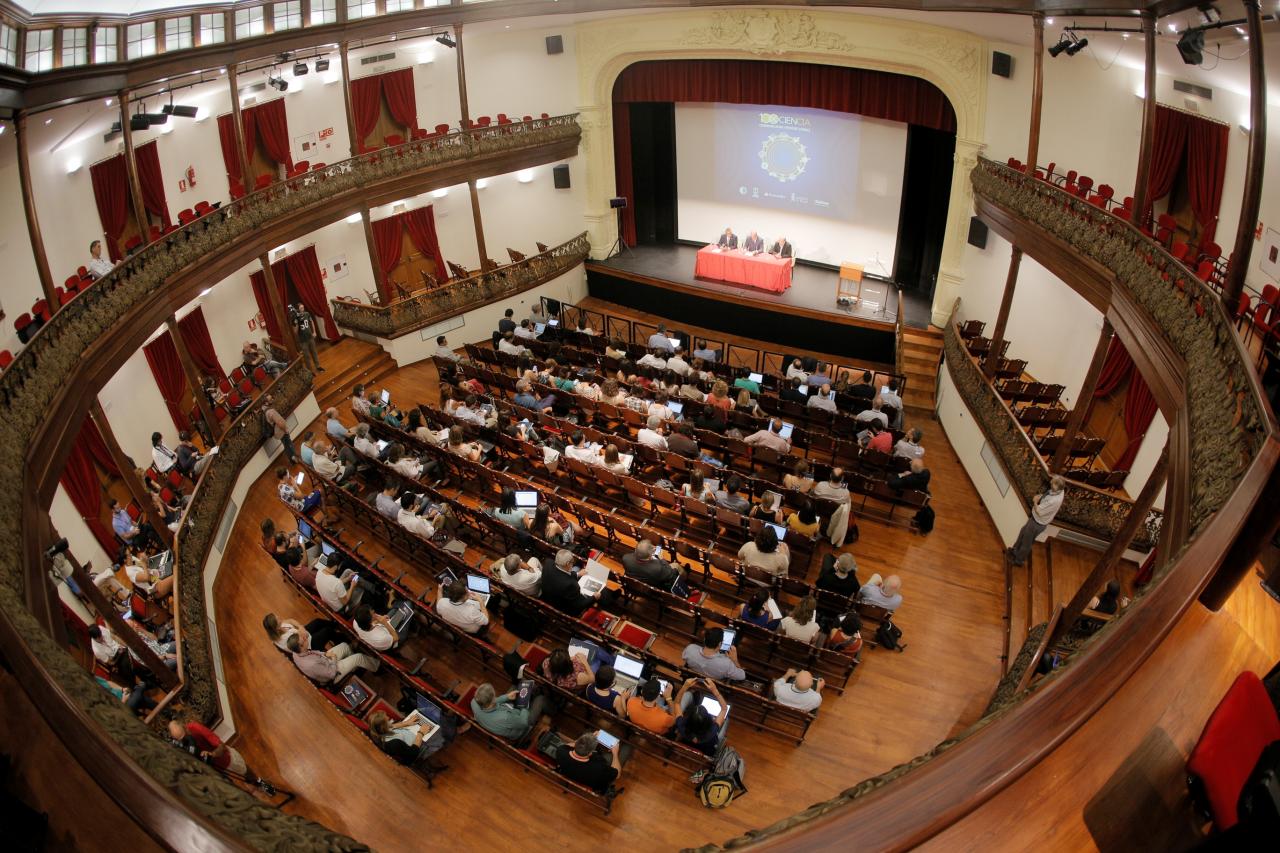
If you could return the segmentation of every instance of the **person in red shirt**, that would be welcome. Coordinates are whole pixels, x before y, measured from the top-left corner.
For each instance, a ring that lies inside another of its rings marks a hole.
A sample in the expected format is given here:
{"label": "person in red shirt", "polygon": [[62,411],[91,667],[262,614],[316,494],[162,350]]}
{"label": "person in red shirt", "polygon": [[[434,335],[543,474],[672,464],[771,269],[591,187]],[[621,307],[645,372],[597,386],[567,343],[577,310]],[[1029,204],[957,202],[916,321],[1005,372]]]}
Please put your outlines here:
{"label": "person in red shirt", "polygon": [[242,755],[235,749],[226,745],[212,730],[200,723],[172,721],[169,725],[169,731],[171,738],[221,772],[227,772],[242,776],[250,785],[258,785],[264,782],[248,768]]}
{"label": "person in red shirt", "polygon": [[892,432],[886,429],[876,432],[874,436],[870,438],[866,445],[867,449],[879,451],[889,455],[893,450],[893,443]]}

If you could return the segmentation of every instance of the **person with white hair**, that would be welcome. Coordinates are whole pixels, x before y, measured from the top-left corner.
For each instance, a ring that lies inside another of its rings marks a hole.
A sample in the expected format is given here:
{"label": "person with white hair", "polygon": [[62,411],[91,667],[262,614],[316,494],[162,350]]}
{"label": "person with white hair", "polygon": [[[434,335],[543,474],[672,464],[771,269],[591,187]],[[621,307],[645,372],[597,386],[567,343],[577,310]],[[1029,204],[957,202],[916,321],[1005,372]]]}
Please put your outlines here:
{"label": "person with white hair", "polygon": [[815,679],[809,671],[792,668],[772,683],[774,698],[781,704],[804,711],[816,711],[822,703],[821,689],[826,685],[822,678]]}
{"label": "person with white hair", "polygon": [[640,539],[632,553],[623,556],[622,561],[627,577],[632,577],[652,586],[659,587],[664,590],[669,590],[674,582],[681,576],[679,570],[656,554],[655,544],[648,539]]}
{"label": "person with white hair", "polygon": [[477,687],[471,702],[471,708],[475,722],[487,731],[511,741],[521,741],[532,731],[544,714],[547,700],[540,694],[533,695],[527,708],[519,708],[515,703],[518,693],[515,689],[499,697],[491,683],[483,683]]}
{"label": "person with white hair", "polygon": [[922,459],[925,451],[920,445],[922,437],[922,431],[918,428],[913,428],[910,432],[897,442],[893,450],[893,456],[916,460]]}
{"label": "person with white hair", "polygon": [[505,558],[495,561],[490,567],[490,573],[497,576],[501,583],[507,587],[537,597],[541,592],[542,566],[539,558],[531,557],[526,561],[518,553],[510,553]]}
{"label": "person with white hair", "polygon": [[1065,496],[1065,481],[1063,477],[1056,475],[1051,478],[1048,491],[1034,497],[1028,519],[1020,531],[1015,543],[1006,552],[1011,563],[1016,566],[1022,566],[1029,557],[1035,541],[1053,520],[1063,504]]}
{"label": "person with white hair", "polygon": [[664,452],[668,450],[668,444],[665,434],[662,418],[656,415],[650,415],[647,420],[646,427],[641,429],[637,433],[637,441],[645,445]]}
{"label": "person with white hair", "polygon": [[903,598],[901,592],[901,577],[893,575],[883,578],[877,573],[872,576],[865,585],[861,587],[858,598],[861,603],[873,605],[892,612],[902,605]]}

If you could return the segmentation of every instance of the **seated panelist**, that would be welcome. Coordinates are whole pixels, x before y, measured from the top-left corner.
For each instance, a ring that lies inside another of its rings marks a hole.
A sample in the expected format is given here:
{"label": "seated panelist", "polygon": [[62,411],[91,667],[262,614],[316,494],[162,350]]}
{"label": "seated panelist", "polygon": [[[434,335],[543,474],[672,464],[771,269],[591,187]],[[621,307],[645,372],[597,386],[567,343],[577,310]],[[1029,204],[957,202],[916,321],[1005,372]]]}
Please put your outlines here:
{"label": "seated panelist", "polygon": [[738,238],[733,232],[731,228],[726,228],[720,237],[717,244],[720,248],[735,249],[738,247]]}
{"label": "seated panelist", "polygon": [[789,258],[793,257],[793,248],[785,236],[780,236],[769,249],[769,253],[781,258]]}
{"label": "seated panelist", "polygon": [[748,252],[762,252],[764,248],[763,240],[755,230],[751,230],[750,234],[745,240],[743,246],[744,250]]}

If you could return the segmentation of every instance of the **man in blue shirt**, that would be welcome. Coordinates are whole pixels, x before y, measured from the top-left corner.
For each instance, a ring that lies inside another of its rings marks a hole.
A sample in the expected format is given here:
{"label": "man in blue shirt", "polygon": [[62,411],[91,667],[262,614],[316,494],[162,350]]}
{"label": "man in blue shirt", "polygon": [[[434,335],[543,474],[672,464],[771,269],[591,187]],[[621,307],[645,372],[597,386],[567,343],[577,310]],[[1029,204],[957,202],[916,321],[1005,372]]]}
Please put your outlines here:
{"label": "man in blue shirt", "polygon": [[828,365],[822,362],[818,362],[815,371],[808,376],[807,383],[810,387],[819,387],[832,384],[832,379],[827,373]]}
{"label": "man in blue shirt", "polygon": [[519,380],[516,385],[516,393],[512,401],[518,406],[537,411],[553,407],[555,401],[555,395],[550,395],[540,400],[532,393],[530,384],[524,380]]}
{"label": "man in blue shirt", "polygon": [[647,345],[650,349],[663,350],[668,354],[672,354],[675,348],[668,336],[665,325],[660,323],[655,332],[648,340]]}
{"label": "man in blue shirt", "polygon": [[331,407],[326,412],[326,432],[333,440],[344,442],[348,442],[350,433],[340,420],[336,408]]}
{"label": "man in blue shirt", "polygon": [[700,358],[709,364],[717,361],[718,354],[716,350],[708,349],[706,340],[697,340],[697,347],[692,354],[694,358]]}
{"label": "man in blue shirt", "polygon": [[112,499],[109,505],[112,519],[112,528],[116,535],[128,545],[146,546],[149,540],[154,539],[154,534],[148,524],[135,524],[125,507],[121,506],[118,501]]}

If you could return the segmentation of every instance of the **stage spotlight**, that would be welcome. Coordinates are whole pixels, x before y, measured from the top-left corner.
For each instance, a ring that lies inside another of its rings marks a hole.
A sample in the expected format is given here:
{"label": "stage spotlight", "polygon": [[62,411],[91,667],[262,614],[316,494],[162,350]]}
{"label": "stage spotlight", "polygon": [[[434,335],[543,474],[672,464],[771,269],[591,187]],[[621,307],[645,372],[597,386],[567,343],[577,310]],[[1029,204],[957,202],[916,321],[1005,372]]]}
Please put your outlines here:
{"label": "stage spotlight", "polygon": [[1070,47],[1071,43],[1064,34],[1057,43],[1048,48],[1048,52],[1051,57],[1055,58]]}
{"label": "stage spotlight", "polygon": [[148,116],[140,113],[130,117],[130,127],[132,131],[139,131],[148,129],[151,124]]}
{"label": "stage spotlight", "polygon": [[1181,35],[1177,44],[1177,48],[1185,64],[1197,66],[1203,63],[1204,34],[1203,30],[1188,30]]}
{"label": "stage spotlight", "polygon": [[283,93],[289,88],[289,83],[281,78],[277,77],[269,77],[268,81],[268,85]]}
{"label": "stage spotlight", "polygon": [[295,77],[304,75],[308,73],[309,69],[306,63],[299,61],[293,67],[293,74]]}
{"label": "stage spotlight", "polygon": [[1069,56],[1074,56],[1088,45],[1088,38],[1083,38],[1075,41],[1067,47],[1065,52]]}
{"label": "stage spotlight", "polygon": [[184,105],[176,105],[171,103],[162,106],[162,112],[167,115],[171,115],[175,117],[192,118],[196,118],[199,107]]}
{"label": "stage spotlight", "polygon": [[443,33],[436,37],[437,42],[449,48],[456,48],[456,43],[447,33]]}
{"label": "stage spotlight", "polygon": [[151,126],[166,125],[170,116],[165,113],[154,114],[146,113],[143,116]]}
{"label": "stage spotlight", "polygon": [[329,70],[329,60],[326,58],[322,58],[315,61],[315,72],[323,72]]}

